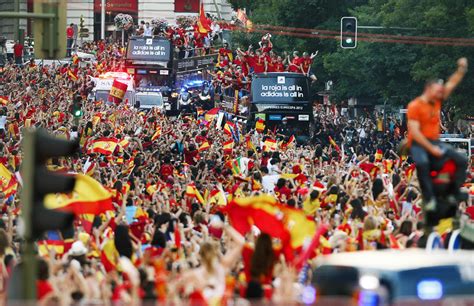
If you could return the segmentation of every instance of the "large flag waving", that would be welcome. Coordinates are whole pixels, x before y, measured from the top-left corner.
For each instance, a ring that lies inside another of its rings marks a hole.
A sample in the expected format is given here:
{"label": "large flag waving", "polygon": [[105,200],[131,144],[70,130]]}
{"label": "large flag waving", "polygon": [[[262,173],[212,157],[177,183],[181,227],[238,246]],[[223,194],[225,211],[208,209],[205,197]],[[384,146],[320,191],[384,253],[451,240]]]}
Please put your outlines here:
{"label": "large flag waving", "polygon": [[108,138],[102,137],[92,142],[89,148],[88,152],[91,153],[100,153],[106,155],[112,155],[119,143],[117,139],[113,138]]}
{"label": "large flag waving", "polygon": [[234,199],[226,208],[230,222],[237,231],[244,235],[250,231],[253,224],[262,231],[281,241],[286,259],[292,259],[295,251],[300,251],[306,242],[310,242],[316,231],[316,226],[315,222],[307,218],[303,211],[278,204],[274,197],[267,195],[260,196]]}
{"label": "large flag waving", "polygon": [[56,209],[69,212],[73,212],[77,215],[89,214],[98,215],[107,211],[114,210],[111,195],[101,184],[89,176],[82,174],[75,174],[76,180],[75,186],[73,192],[70,194],[64,194],[60,193],[47,195],[44,200],[45,207],[49,209]]}
{"label": "large flag waving", "polygon": [[201,34],[206,34],[211,31],[211,25],[210,27],[211,22],[210,21],[206,16],[205,12],[204,11],[204,6],[203,2],[201,2],[199,16],[199,18],[197,22],[197,31]]}
{"label": "large flag waving", "polygon": [[119,81],[115,79],[113,82],[109,95],[109,101],[116,103],[118,103],[122,101],[124,97],[128,87],[128,85]]}

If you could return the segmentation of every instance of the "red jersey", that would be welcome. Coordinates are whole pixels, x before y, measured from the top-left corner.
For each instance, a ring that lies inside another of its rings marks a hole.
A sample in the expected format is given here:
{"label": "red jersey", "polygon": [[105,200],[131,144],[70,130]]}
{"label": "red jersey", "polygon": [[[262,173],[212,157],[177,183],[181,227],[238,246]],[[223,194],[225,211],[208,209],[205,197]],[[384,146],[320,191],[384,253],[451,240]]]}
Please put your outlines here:
{"label": "red jersey", "polygon": [[74,36],[74,30],[70,25],[68,28],[67,26],[66,33],[68,39],[72,39]]}

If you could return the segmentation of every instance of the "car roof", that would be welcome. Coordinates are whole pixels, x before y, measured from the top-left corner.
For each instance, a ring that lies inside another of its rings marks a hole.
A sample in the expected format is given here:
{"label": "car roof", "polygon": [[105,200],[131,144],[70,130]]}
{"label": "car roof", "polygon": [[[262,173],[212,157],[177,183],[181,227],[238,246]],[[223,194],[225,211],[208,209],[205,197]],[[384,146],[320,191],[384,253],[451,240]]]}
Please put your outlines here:
{"label": "car roof", "polygon": [[322,265],[354,267],[360,269],[383,270],[396,271],[416,269],[427,267],[457,265],[463,265],[474,266],[474,251],[462,251],[450,252],[446,250],[437,250],[429,252],[422,249],[411,249],[407,250],[392,250],[370,251],[365,251],[342,253],[334,254],[319,258],[316,263],[320,266]]}

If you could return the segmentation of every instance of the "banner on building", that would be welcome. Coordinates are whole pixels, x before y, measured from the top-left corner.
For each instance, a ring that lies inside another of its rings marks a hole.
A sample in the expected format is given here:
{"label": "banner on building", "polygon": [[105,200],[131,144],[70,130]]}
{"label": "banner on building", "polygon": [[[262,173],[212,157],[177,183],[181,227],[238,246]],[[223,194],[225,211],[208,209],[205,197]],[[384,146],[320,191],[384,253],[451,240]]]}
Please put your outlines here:
{"label": "banner on building", "polygon": [[200,0],[175,0],[175,12],[180,13],[199,13],[199,10]]}

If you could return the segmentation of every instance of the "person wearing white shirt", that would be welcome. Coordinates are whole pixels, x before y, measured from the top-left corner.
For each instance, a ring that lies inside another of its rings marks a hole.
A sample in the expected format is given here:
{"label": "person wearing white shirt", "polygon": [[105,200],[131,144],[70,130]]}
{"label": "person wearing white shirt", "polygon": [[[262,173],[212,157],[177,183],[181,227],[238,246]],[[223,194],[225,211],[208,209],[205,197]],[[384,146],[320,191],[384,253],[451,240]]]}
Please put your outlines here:
{"label": "person wearing white shirt", "polygon": [[153,29],[150,25],[149,22],[146,22],[144,29],[144,36],[149,37],[153,36]]}
{"label": "person wearing white shirt", "polygon": [[280,175],[269,175],[268,170],[266,167],[263,167],[262,169],[262,173],[265,175],[262,178],[262,184],[263,190],[265,193],[269,193],[273,194],[274,190],[275,187],[277,182],[280,177]]}

